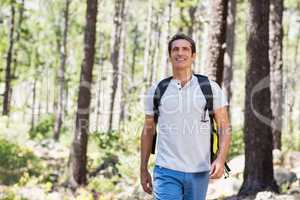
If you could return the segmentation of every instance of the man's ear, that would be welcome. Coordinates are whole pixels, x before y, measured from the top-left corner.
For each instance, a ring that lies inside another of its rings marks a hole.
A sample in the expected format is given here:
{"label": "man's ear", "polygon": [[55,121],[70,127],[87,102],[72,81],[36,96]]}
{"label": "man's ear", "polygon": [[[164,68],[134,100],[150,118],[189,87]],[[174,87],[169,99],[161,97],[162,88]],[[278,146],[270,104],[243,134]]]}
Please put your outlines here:
{"label": "man's ear", "polygon": [[196,53],[193,53],[192,56],[193,62],[196,58]]}

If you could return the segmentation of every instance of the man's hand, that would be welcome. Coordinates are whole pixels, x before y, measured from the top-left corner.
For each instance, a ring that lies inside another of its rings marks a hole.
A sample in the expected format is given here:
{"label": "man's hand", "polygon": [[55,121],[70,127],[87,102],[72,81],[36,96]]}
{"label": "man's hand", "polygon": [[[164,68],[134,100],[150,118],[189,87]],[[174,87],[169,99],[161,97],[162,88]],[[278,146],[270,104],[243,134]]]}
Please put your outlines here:
{"label": "man's hand", "polygon": [[219,159],[217,158],[218,159],[214,160],[211,166],[210,177],[210,179],[216,179],[221,178],[224,173],[224,165],[225,163]]}
{"label": "man's hand", "polygon": [[146,169],[142,169],[140,175],[141,184],[143,188],[143,190],[149,194],[152,194],[153,189],[152,184],[152,179],[150,174],[148,170]]}

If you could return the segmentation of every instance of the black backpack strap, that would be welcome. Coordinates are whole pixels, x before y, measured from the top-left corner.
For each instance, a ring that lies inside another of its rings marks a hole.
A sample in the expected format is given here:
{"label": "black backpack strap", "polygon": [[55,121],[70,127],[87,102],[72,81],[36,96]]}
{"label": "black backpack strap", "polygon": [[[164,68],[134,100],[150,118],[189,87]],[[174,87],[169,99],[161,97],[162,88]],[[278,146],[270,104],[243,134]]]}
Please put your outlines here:
{"label": "black backpack strap", "polygon": [[151,153],[153,154],[155,153],[155,149],[157,136],[156,126],[158,121],[159,113],[159,108],[161,100],[161,99],[167,88],[172,78],[172,77],[173,76],[169,77],[160,81],[156,88],[155,93],[154,91],[153,104],[154,117],[155,127],[155,132],[153,138],[152,146],[152,150]]}
{"label": "black backpack strap", "polygon": [[[213,122],[214,118],[213,111],[213,96],[212,89],[208,78],[209,77],[198,74],[193,74],[197,77],[198,81],[199,84],[203,94],[204,94],[206,101],[206,105],[204,109],[204,117],[208,109],[211,126],[211,146],[210,144],[211,152],[211,157],[213,160],[215,156],[213,153],[213,133],[217,131],[216,130]],[[229,177],[228,176],[228,173],[231,171],[227,163],[225,161],[225,178]],[[219,149],[219,145],[218,143],[218,147]]]}
{"label": "black backpack strap", "polygon": [[213,95],[210,83],[208,78],[209,77],[198,74],[193,74],[197,77],[199,85],[203,94],[204,95],[206,100],[206,104],[204,108],[204,116],[202,120],[205,120],[206,111],[208,110],[211,124],[211,146],[210,144],[211,152],[211,158],[213,158],[214,157],[213,152],[213,135],[212,135],[215,130],[215,128],[213,122]]}

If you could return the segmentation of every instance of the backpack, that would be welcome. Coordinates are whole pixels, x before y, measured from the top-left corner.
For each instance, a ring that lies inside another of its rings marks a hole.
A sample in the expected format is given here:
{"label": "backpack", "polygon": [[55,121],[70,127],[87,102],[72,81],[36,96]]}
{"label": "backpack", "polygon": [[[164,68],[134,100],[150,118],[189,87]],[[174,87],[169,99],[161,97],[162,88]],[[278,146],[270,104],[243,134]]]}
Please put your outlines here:
{"label": "backpack", "polygon": [[[197,77],[199,85],[203,94],[204,94],[206,100],[206,104],[204,108],[204,116],[201,120],[206,123],[209,120],[205,120],[205,114],[208,109],[211,125],[211,135],[210,142],[211,162],[212,162],[216,159],[219,148],[219,136],[215,127],[215,124],[213,114],[213,95],[210,83],[208,78],[209,77],[198,74],[193,74]],[[155,125],[155,132],[153,137],[152,148],[151,154],[155,154],[155,150],[157,135],[156,125],[157,125],[159,114],[159,108],[161,100],[161,99],[167,88],[170,82],[173,77],[172,76],[167,78],[160,81],[155,90],[153,100],[154,121]],[[226,162],[225,163],[225,177],[226,179],[229,175],[230,169]]]}

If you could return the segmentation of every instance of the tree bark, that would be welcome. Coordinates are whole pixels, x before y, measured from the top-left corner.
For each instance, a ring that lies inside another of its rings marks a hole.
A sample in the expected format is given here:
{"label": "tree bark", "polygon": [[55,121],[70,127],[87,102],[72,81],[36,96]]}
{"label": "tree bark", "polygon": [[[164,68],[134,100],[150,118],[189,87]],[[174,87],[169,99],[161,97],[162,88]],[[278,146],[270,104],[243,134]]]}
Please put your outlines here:
{"label": "tree bark", "polygon": [[121,127],[122,123],[125,119],[126,111],[126,89],[125,76],[127,75],[126,62],[126,45],[127,45],[126,41],[125,36],[127,25],[126,23],[127,19],[127,8],[126,1],[124,0],[124,4],[122,20],[121,24],[122,28],[120,44],[120,54],[119,58],[120,68],[120,79],[121,77],[120,84],[120,105],[119,122],[118,126]]}
{"label": "tree bark", "polygon": [[162,56],[162,62],[161,66],[164,68],[163,72],[163,76],[160,78],[164,78],[168,76],[169,74],[170,68],[168,64],[168,57],[169,57],[167,48],[167,44],[170,39],[171,28],[172,12],[173,1],[171,0],[170,0],[168,4],[167,11],[167,27],[166,34],[167,32],[166,40],[165,44],[163,44],[165,48],[164,49],[165,52],[163,52],[165,56]]}
{"label": "tree bark", "polygon": [[32,91],[32,98],[31,113],[31,126],[30,130],[33,130],[35,126],[35,115],[36,99],[36,92],[37,78],[35,74],[34,79]]}
{"label": "tree bark", "polygon": [[[26,0],[22,0],[19,7],[19,16],[17,24],[16,35],[15,42],[17,45],[18,47],[18,42],[20,41],[21,37],[21,31],[22,25],[24,18],[24,13],[25,7],[24,9],[25,1]],[[16,69],[18,64],[17,60],[18,62],[18,52],[19,48],[15,48],[14,51],[13,62],[12,73],[12,77],[15,78],[16,78]]]}
{"label": "tree bark", "polygon": [[111,61],[113,68],[113,75],[112,79],[113,79],[112,87],[111,100],[110,105],[109,124],[108,131],[112,130],[113,124],[114,104],[115,104],[117,89],[118,89],[119,75],[119,58],[121,41],[122,27],[122,22],[124,14],[124,8],[125,0],[115,0],[115,5],[114,24],[115,28],[114,35],[114,41],[111,56]]}
{"label": "tree bark", "polygon": [[70,183],[72,187],[76,187],[79,185],[85,185],[87,180],[86,176],[87,170],[86,171],[87,157],[87,147],[89,128],[89,118],[90,110],[91,94],[92,74],[94,62],[95,46],[95,40],[97,16],[97,0],[87,0],[86,17],[86,24],[84,38],[84,56],[81,67],[79,93],[78,97],[76,118],[75,133],[71,149],[70,160]]}
{"label": "tree bark", "polygon": [[233,78],[233,73],[234,57],[235,37],[235,28],[236,8],[236,0],[228,0],[228,10],[226,34],[226,49],[224,57],[224,63],[223,82],[223,86],[225,93],[226,96],[228,100],[228,104],[230,105],[230,103],[232,95],[231,85]]}
{"label": "tree bark", "polygon": [[270,81],[271,97],[272,119],[272,125],[273,145],[273,149],[281,149],[281,140],[282,124],[283,106],[282,108],[283,102],[283,74],[282,69],[283,63],[282,54],[283,28],[282,24],[283,10],[283,0],[270,0],[270,16],[269,23],[270,33],[269,31],[270,41],[269,39],[270,45],[269,55],[270,61]]}
{"label": "tree bark", "polygon": [[133,84],[135,80],[135,71],[136,59],[138,51],[140,47],[139,48],[138,38],[139,40],[138,24],[135,24],[133,31],[134,37],[133,39],[134,45],[132,53],[131,64],[131,80]]}
{"label": "tree bark", "polygon": [[147,84],[148,82],[148,73],[149,57],[150,43],[151,33],[152,15],[153,0],[149,0],[148,3],[148,12],[147,21],[146,36],[146,40],[144,52],[144,67],[143,80],[144,84]]}
{"label": "tree bark", "polygon": [[9,27],[9,44],[7,52],[6,60],[5,79],[5,86],[3,104],[3,115],[7,115],[8,116],[10,111],[11,91],[12,90],[11,85],[11,78],[12,80],[11,71],[11,67],[13,56],[14,41],[15,23],[15,1],[11,1],[11,15]]}
{"label": "tree bark", "polygon": [[246,87],[245,106],[245,112],[244,116],[245,120],[245,125],[244,129],[245,133],[244,137],[245,147],[245,158],[244,181],[239,192],[239,196],[249,195],[253,195],[261,191],[268,190],[278,192],[278,187],[274,179],[272,157],[273,141],[272,141],[271,118],[270,91],[270,81],[269,77],[270,69],[270,65],[268,57],[269,41],[269,29],[268,25],[269,17],[269,0],[250,0],[250,6],[248,22],[247,55]]}
{"label": "tree bark", "polygon": [[105,39],[105,37],[103,33],[100,33],[99,36],[98,42],[100,46],[99,49],[99,64],[98,81],[97,97],[96,114],[96,122],[95,129],[98,133],[99,132],[99,128],[101,112],[101,99],[103,92],[102,88],[103,86],[102,82],[103,74],[103,65],[104,57],[103,59],[104,50],[103,43]]}
{"label": "tree bark", "polygon": [[153,42],[152,53],[151,58],[152,56],[151,63],[150,72],[150,76],[148,85],[152,85],[155,81],[157,77],[158,59],[159,54],[160,50],[160,42],[161,32],[161,28],[159,24],[160,20],[160,16],[159,13],[156,13],[155,18],[155,22],[153,25],[154,32],[151,34],[153,34],[152,41]]}
{"label": "tree bark", "polygon": [[65,70],[67,55],[67,43],[69,14],[69,10],[70,0],[65,0],[64,17],[64,24],[63,37],[63,41],[60,50],[60,61],[61,61],[59,70],[58,74],[59,86],[58,105],[56,112],[56,115],[54,129],[54,134],[53,136],[54,140],[58,141],[60,135],[62,123],[62,119],[64,110],[65,92]]}
{"label": "tree bark", "polygon": [[211,9],[209,29],[208,38],[208,42],[206,62],[205,67],[207,70],[207,74],[209,78],[215,81],[221,86],[223,80],[224,58],[225,49],[226,31],[226,21],[228,4],[228,0],[216,0],[211,2]]}

